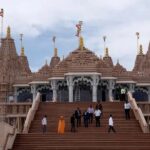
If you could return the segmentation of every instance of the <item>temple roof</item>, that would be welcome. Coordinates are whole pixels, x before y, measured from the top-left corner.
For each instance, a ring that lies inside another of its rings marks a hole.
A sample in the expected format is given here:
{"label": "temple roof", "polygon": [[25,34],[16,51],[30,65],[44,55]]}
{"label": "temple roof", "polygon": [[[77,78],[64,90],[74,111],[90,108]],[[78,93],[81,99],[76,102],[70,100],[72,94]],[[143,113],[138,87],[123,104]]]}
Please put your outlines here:
{"label": "temple roof", "polygon": [[99,59],[93,52],[88,49],[84,47],[83,48],[82,50],[79,48],[70,53],[63,61],[59,62],[53,70],[53,76],[57,75],[60,76],[64,76],[64,73],[71,72],[97,72],[97,64],[99,60]]}

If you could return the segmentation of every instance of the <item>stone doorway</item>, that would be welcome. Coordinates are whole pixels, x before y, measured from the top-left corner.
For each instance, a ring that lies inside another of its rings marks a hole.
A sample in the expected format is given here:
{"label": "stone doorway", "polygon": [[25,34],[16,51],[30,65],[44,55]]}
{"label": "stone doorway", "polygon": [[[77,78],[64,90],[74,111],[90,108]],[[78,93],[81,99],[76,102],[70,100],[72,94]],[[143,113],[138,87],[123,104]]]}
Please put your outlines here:
{"label": "stone doorway", "polygon": [[52,91],[50,86],[48,85],[40,85],[37,87],[37,91],[40,92],[41,96],[41,101],[44,102],[48,101],[52,101],[53,92]]}
{"label": "stone doorway", "polygon": [[91,82],[89,82],[82,80],[83,81],[79,81],[74,84],[73,97],[73,99],[76,103],[78,101],[82,102],[86,101],[87,103],[87,101],[92,102],[92,87],[90,83]]}
{"label": "stone doorway", "polygon": [[98,102],[105,101],[108,99],[108,93],[107,86],[105,85],[98,85],[97,90],[97,100]]}
{"label": "stone doorway", "polygon": [[68,90],[68,86],[66,85],[60,85],[62,86],[58,86],[57,96],[57,100],[60,102],[68,102],[69,97]]}

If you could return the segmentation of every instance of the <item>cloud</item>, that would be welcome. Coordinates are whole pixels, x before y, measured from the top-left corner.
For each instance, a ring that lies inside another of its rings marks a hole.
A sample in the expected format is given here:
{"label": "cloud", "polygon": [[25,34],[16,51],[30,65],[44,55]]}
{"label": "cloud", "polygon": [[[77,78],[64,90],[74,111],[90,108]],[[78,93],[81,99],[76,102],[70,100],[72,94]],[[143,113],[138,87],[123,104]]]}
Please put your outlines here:
{"label": "cloud", "polygon": [[[149,11],[150,2],[141,0],[109,0],[105,1],[101,0],[60,0],[30,0],[30,2],[25,0],[12,0],[14,1],[6,0],[0,0],[1,6],[5,9],[4,27],[11,25],[14,38],[18,38],[18,34],[24,33],[26,39],[25,43],[28,50],[27,51],[27,56],[28,54],[30,64],[36,68],[40,68],[43,64],[44,60],[46,57],[50,58],[53,54],[53,47],[50,41],[52,36],[55,35],[57,36],[57,47],[59,48],[59,52],[60,56],[69,54],[70,51],[74,49],[78,46],[77,40],[74,36],[76,31],[75,25],[79,20],[83,20],[84,25],[83,30],[83,34],[85,41],[86,47],[94,51],[98,56],[103,55],[103,35],[107,35],[107,42],[106,44],[109,48],[109,52],[115,63],[118,58],[122,64],[127,68],[131,70],[134,64],[135,57],[137,52],[135,32],[140,31],[140,43],[142,43],[144,48],[144,52],[147,52],[148,43],[150,39],[150,32],[149,28],[150,24],[149,17],[150,19],[150,9]],[[38,63],[35,63],[36,59],[38,59]],[[36,51],[36,55],[32,54]],[[18,42],[15,44],[19,44]],[[43,52],[41,55],[41,51]]]}

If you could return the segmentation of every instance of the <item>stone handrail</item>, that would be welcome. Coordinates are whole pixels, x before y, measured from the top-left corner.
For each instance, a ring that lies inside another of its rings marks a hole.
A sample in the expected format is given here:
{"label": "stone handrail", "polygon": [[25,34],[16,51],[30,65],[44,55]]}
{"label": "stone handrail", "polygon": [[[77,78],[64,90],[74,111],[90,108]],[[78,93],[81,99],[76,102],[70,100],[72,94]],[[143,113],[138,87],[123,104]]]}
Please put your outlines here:
{"label": "stone handrail", "polygon": [[25,121],[24,126],[23,133],[28,133],[30,126],[32,121],[39,106],[40,100],[40,93],[37,93],[36,97],[33,101],[32,106],[29,110]]}
{"label": "stone handrail", "polygon": [[11,116],[14,115],[18,114],[22,114],[26,115],[28,112],[28,111],[32,104],[31,102],[25,103],[10,103],[6,102],[4,103],[0,103],[0,114],[1,116],[6,115],[5,118],[7,116],[8,118],[10,114]]}
{"label": "stone handrail", "polygon": [[135,100],[132,96],[131,92],[128,92],[128,100],[131,105],[131,107],[137,120],[138,120],[140,125],[143,132],[144,133],[148,133],[149,132],[148,125],[141,110],[137,105],[137,104]]}
{"label": "stone handrail", "polygon": [[15,127],[8,124],[4,122],[0,122],[0,150],[7,150],[12,148],[14,141],[16,136],[17,130]]}

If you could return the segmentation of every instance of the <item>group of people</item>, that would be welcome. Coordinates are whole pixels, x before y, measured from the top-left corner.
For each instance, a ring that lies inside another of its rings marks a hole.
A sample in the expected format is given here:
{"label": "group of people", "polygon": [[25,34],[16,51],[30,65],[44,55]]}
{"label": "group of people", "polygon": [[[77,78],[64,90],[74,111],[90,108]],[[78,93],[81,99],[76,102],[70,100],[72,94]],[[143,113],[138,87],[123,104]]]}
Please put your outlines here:
{"label": "group of people", "polygon": [[77,108],[73,114],[72,115],[70,119],[71,127],[71,132],[75,132],[75,128],[77,127],[77,128],[81,126],[81,121],[83,117],[83,121],[84,127],[88,128],[86,127],[90,126],[88,125],[93,123],[93,119],[95,115],[96,125],[96,127],[100,127],[100,119],[103,111],[102,106],[101,104],[97,104],[95,108],[95,111],[92,105],[91,105],[86,109],[88,110],[84,110],[83,114],[78,106]]}
{"label": "group of people", "polygon": [[[102,104],[97,104],[95,108],[95,110],[91,104],[83,113],[82,113],[79,107],[77,107],[77,108],[71,116],[70,119],[71,128],[71,132],[76,132],[76,128],[80,127],[81,125],[82,119],[83,117],[83,124],[86,129],[90,124],[94,123],[93,122],[95,116],[95,125],[96,127],[100,127],[101,125],[100,121],[103,114],[103,109]],[[59,134],[63,134],[65,129],[65,121],[63,116],[60,116],[58,124],[58,132]],[[130,112],[131,106],[129,102],[127,101],[125,101],[124,106],[125,116],[126,120],[129,120],[130,118]],[[109,126],[108,131],[109,133],[112,129],[113,132],[117,132],[116,131],[114,128],[114,123],[112,114],[110,114],[108,121],[108,126]],[[44,115],[41,121],[43,133],[47,132],[47,117],[48,116]]]}

